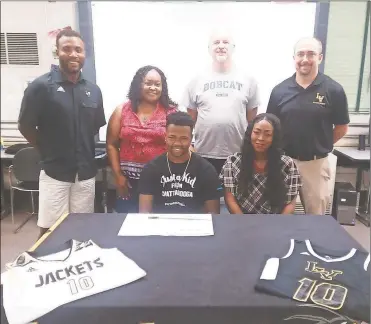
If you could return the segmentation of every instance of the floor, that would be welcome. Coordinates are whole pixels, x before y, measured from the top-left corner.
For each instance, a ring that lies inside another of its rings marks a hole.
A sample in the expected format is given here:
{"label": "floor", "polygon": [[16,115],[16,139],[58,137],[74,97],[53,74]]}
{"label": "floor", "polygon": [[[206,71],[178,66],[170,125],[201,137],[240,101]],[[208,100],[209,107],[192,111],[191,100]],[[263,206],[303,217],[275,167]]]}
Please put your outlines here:
{"label": "floor", "polygon": [[28,216],[27,212],[17,212],[15,215],[15,223],[13,226],[10,215],[1,221],[1,271],[3,271],[5,263],[9,262],[15,259],[18,254],[30,248],[37,240],[39,231],[36,224],[37,220],[35,215],[17,234],[13,233],[15,228],[23,222]]}

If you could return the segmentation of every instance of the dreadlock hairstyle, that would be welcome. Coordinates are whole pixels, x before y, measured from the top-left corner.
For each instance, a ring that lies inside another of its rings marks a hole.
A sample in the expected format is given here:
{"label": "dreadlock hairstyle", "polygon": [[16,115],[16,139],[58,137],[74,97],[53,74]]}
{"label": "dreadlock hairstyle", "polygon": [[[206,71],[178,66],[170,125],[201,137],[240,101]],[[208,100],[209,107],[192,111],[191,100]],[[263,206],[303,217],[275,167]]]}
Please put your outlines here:
{"label": "dreadlock hairstyle", "polygon": [[285,204],[287,189],[284,182],[284,178],[281,170],[283,162],[282,162],[281,157],[283,153],[281,147],[281,125],[279,120],[275,115],[267,113],[257,115],[245,132],[244,140],[241,149],[242,158],[241,159],[241,167],[239,175],[238,184],[239,190],[241,194],[247,196],[249,184],[253,181],[255,151],[252,145],[251,140],[252,131],[255,124],[263,120],[265,120],[273,126],[273,136],[272,143],[267,152],[267,177],[265,197],[269,202],[272,208],[278,210],[281,212]]}
{"label": "dreadlock hairstyle", "polygon": [[178,105],[169,98],[167,80],[163,72],[158,68],[154,66],[148,65],[147,66],[141,67],[136,73],[131,83],[129,91],[127,97],[131,102],[132,108],[134,112],[137,112],[138,107],[141,100],[141,85],[144,79],[148,72],[152,70],[156,70],[159,74],[161,78],[162,86],[162,90],[161,95],[159,101],[162,106],[166,109],[169,109]]}

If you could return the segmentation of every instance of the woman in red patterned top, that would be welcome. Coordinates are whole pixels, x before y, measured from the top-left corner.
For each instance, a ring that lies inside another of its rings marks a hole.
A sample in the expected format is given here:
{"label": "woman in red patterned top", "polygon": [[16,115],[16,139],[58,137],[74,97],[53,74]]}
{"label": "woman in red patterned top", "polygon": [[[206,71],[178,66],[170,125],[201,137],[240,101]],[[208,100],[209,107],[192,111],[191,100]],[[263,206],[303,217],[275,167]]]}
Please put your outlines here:
{"label": "woman in red patterned top", "polygon": [[114,174],[117,190],[119,196],[115,208],[117,212],[138,212],[139,199],[137,188],[138,182],[143,166],[153,159],[166,151],[165,139],[166,123],[166,118],[168,114],[176,111],[176,104],[169,98],[166,78],[163,72],[159,68],[152,66],[144,66],[137,71],[132,81],[128,95],[128,101],[118,106],[113,113],[110,118],[107,130],[107,151],[111,166]]}

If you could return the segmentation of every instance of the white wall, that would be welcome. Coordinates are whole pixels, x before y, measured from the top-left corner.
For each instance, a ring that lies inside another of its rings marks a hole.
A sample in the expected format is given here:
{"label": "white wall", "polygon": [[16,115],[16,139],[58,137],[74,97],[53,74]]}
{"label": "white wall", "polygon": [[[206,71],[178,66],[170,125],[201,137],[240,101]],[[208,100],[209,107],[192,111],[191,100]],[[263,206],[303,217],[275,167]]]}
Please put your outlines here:
{"label": "white wall", "polygon": [[[210,31],[217,26],[226,26],[232,31],[236,44],[235,60],[238,66],[256,77],[260,85],[263,103],[260,111],[264,113],[272,87],[295,72],[292,57],[294,44],[300,37],[313,35],[315,16],[315,3],[286,4],[237,2],[217,3],[188,2],[184,3],[158,2],[149,3],[137,2],[101,2],[95,1],[92,5],[97,83],[102,88],[107,120],[117,105],[125,101],[130,83],[137,69],[144,65],[152,64],[157,66],[163,70],[168,79],[170,97],[179,102],[186,85],[198,71],[207,67],[210,62],[207,48]],[[100,133],[101,140],[105,138],[105,127]]]}
{"label": "white wall", "polygon": [[[55,63],[52,54],[52,44],[55,40],[48,37],[48,32],[52,30],[69,26],[75,29],[77,24],[76,9],[76,2],[57,2],[35,1],[30,2],[14,1],[1,2],[1,33],[37,33],[40,65],[36,66],[12,65],[1,65],[1,121],[17,121],[24,89],[27,81],[37,77],[47,72],[50,68],[51,63]],[[14,136],[16,136],[17,131],[13,131]]]}
{"label": "white wall", "polygon": [[360,111],[366,111],[370,112],[370,91],[371,87],[370,80],[371,75],[370,52],[370,41],[371,31],[370,24],[369,22],[368,28],[367,41],[365,57],[365,63],[364,68],[361,94],[360,107]]}
{"label": "white wall", "polygon": [[[366,57],[363,78],[363,85],[361,93],[360,111],[364,113],[363,115],[353,113],[355,110],[361,62],[366,10],[366,2],[355,2],[346,1],[342,2],[331,2],[330,6],[327,37],[327,43],[325,57],[325,73],[332,77],[342,85],[347,95],[350,115],[350,125],[347,135],[337,142],[335,146],[358,146],[358,134],[368,134],[369,130],[367,126],[369,124],[370,92],[368,86],[370,71],[370,29],[368,36],[368,43],[366,49]],[[352,127],[352,125],[365,125],[365,127]]]}
{"label": "white wall", "polygon": [[[355,107],[358,88],[364,30],[366,6],[366,2],[347,1],[341,2],[331,1],[330,6],[327,40],[325,67],[325,73],[329,75],[343,85],[348,98],[349,109],[351,114]],[[364,111],[370,107],[370,93],[368,89],[368,76],[370,72],[370,31],[369,29],[363,84],[360,109]],[[354,127],[350,126],[346,136],[335,144],[338,146],[358,146],[358,134],[368,134],[368,127]],[[337,167],[336,181],[343,182],[351,182],[355,187],[356,172],[356,168],[344,167]],[[369,122],[369,114],[363,115],[350,115],[351,124],[360,124],[367,125]],[[363,181],[365,187],[369,186],[370,180],[370,176],[369,172],[364,172]]]}
{"label": "white wall", "polygon": [[[358,91],[358,85],[361,61],[364,30],[365,15],[367,2],[348,1],[340,2],[332,1],[330,5],[327,40],[325,67],[325,73],[333,78],[343,85],[348,98],[348,102],[350,111],[354,111],[356,103],[356,99]],[[370,71],[369,66],[369,50],[364,71]],[[369,101],[369,93],[368,96],[368,108],[370,104]],[[369,78],[365,78],[367,84]],[[363,99],[362,106],[365,103]]]}

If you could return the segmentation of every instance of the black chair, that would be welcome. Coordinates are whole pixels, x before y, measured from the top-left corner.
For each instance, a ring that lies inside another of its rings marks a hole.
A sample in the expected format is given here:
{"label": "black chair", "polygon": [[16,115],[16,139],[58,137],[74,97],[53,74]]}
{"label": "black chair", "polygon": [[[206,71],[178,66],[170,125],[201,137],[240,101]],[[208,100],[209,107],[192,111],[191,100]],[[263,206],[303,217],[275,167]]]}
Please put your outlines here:
{"label": "black chair", "polygon": [[[37,214],[35,210],[34,193],[39,191],[39,177],[41,169],[40,162],[40,156],[37,150],[32,147],[19,150],[15,155],[12,162],[13,163],[9,168],[9,183],[10,187],[11,209],[12,222],[14,225],[14,194],[15,190],[27,192],[31,193],[32,212],[28,218],[18,227],[15,229],[14,233],[17,233],[33,216]],[[13,179],[13,175],[16,180],[15,183]]]}
{"label": "black chair", "polygon": [[7,154],[11,154],[15,155],[16,153],[22,149],[30,147],[32,147],[33,146],[29,143],[17,143],[15,144],[14,144],[5,148],[4,152]]}

